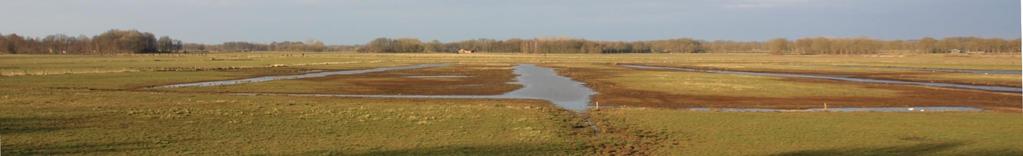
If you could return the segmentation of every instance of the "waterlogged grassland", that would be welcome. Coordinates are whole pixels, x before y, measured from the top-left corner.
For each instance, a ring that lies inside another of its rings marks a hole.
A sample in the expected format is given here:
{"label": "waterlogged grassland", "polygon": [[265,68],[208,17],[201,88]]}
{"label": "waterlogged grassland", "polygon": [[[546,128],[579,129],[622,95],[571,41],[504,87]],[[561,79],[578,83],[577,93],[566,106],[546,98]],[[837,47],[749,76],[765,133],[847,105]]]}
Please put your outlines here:
{"label": "waterlogged grassland", "polygon": [[968,84],[988,85],[1003,86],[1013,86],[1020,87],[1023,83],[1021,75],[1015,74],[984,74],[962,73],[926,73],[924,74],[905,74],[881,75],[871,76],[873,77],[885,79],[895,79],[926,82],[942,82]]}
{"label": "waterlogged grassland", "polygon": [[628,127],[627,132],[646,134],[657,134],[646,138],[658,138],[656,149],[652,151],[653,155],[1019,155],[1023,154],[1023,133],[1023,116],[1018,113],[865,113],[747,113],[695,112],[659,109],[615,109],[601,111],[592,115],[596,120],[619,127]]}
{"label": "waterlogged grassland", "polygon": [[0,75],[6,76],[29,75],[46,75],[59,74],[132,72],[151,71],[163,71],[167,70],[184,71],[229,69],[244,68],[264,68],[274,66],[302,67],[312,69],[331,69],[361,67],[365,65],[393,66],[408,64],[414,64],[433,61],[421,59],[403,59],[377,55],[345,53],[296,53],[274,52],[254,52],[252,53],[225,53],[203,54],[146,54],[124,55],[0,55]]}
{"label": "waterlogged grassland", "polygon": [[[70,73],[91,73],[136,72],[170,70],[192,71],[231,68],[263,68],[271,66],[280,66],[299,67],[305,69],[334,69],[371,64],[375,66],[389,66],[428,63],[522,63],[553,64],[567,63],[578,64],[607,63],[623,63],[676,66],[717,68],[735,70],[782,72],[841,74],[864,77],[916,80],[960,83],[988,83],[1006,86],[1018,86],[1023,80],[1017,76],[988,76],[980,74],[959,75],[952,77],[938,73],[930,73],[912,69],[890,68],[890,67],[1006,70],[1021,70],[1020,55],[982,55],[960,56],[934,55],[812,55],[808,56],[796,55],[740,54],[619,54],[611,55],[565,54],[528,55],[512,54],[478,54],[468,55],[446,54],[376,54],[354,53],[306,53],[284,52],[254,52],[250,53],[171,54],[123,55],[0,55],[0,76],[23,75],[46,75]],[[993,80],[982,82],[978,82],[973,79]]]}
{"label": "waterlogged grassland", "polygon": [[771,72],[821,74],[832,74],[858,77],[922,81],[947,82],[951,83],[996,85],[1007,86],[1020,86],[1023,80],[1019,75],[1001,75],[971,74],[940,72],[933,72],[914,68],[933,68],[979,70],[1022,70],[1019,56],[1000,55],[988,56],[965,56],[925,55],[866,56],[855,55],[849,56],[823,55],[819,56],[795,56],[724,54],[718,55],[710,54],[705,56],[696,56],[690,60],[663,61],[659,62],[653,61],[646,63],[652,65],[709,68],[729,70]]}
{"label": "waterlogged grassland", "polygon": [[620,75],[606,80],[618,84],[622,87],[628,89],[662,92],[700,96],[713,95],[719,96],[740,94],[745,97],[795,98],[804,97],[819,97],[823,96],[830,97],[856,98],[869,97],[895,97],[900,95],[899,91],[876,88],[870,88],[860,85],[831,83],[788,81],[784,78],[706,73],[692,72],[658,71],[638,71]]}
{"label": "waterlogged grassland", "polygon": [[17,76],[0,78],[0,86],[11,88],[80,88],[103,89],[129,89],[147,87],[162,84],[168,84],[188,82],[216,80],[241,78],[245,77],[254,76],[254,74],[241,72],[196,71],[190,72],[136,72],[102,73],[70,74],[64,74],[33,76]]}
{"label": "waterlogged grassland", "polygon": [[271,67],[249,68],[213,69],[195,70],[171,71],[148,71],[126,72],[100,73],[70,73],[24,76],[14,76],[0,77],[0,86],[19,88],[79,88],[102,89],[138,89],[149,87],[189,82],[197,82],[206,81],[239,79],[259,76],[278,75],[289,75],[315,71],[328,70],[346,70],[365,69],[389,66],[398,66],[407,64],[390,63],[384,64],[363,63],[363,64],[329,65],[315,65],[299,67]]}
{"label": "waterlogged grassland", "polygon": [[[678,65],[701,65],[714,66],[741,65],[746,68],[756,68],[762,66],[767,69],[803,68],[812,67],[823,69],[843,67],[849,68],[866,67],[899,67],[932,68],[973,69],[1004,70],[1020,70],[1020,55],[983,55],[961,56],[936,55],[932,54],[900,55],[797,55],[799,56],[787,55],[745,54],[693,54],[690,59],[666,59],[663,63],[670,63]],[[792,66],[774,66],[772,65],[794,65]]]}
{"label": "waterlogged grassland", "polygon": [[3,137],[3,155],[104,154],[149,155],[154,154],[201,154],[206,155],[229,154],[272,154],[276,155],[313,154],[380,155],[411,154],[475,154],[528,155],[578,154],[589,150],[570,126],[574,115],[554,108],[543,102],[534,101],[483,100],[346,99],[334,98],[262,96],[228,96],[222,95],[109,91],[10,89],[2,89],[3,95],[0,99],[0,133]]}
{"label": "waterlogged grassland", "polygon": [[[509,66],[520,63],[531,63],[555,68],[561,74],[583,82],[600,93],[593,98],[604,105],[668,108],[700,106],[715,107],[812,108],[827,102],[833,107],[896,106],[921,103],[933,105],[962,105],[1017,111],[1022,100],[1019,95],[908,86],[868,85],[820,80],[805,80],[697,73],[637,70],[615,66],[622,63],[773,71],[888,76],[898,79],[1006,84],[1019,81],[1019,77],[940,73],[919,74],[912,70],[891,68],[886,66],[908,67],[1019,70],[1019,56],[983,56],[953,57],[941,55],[873,56],[783,56],[756,54],[638,54],[606,55],[556,54],[542,55],[496,54],[386,54],[261,52],[204,54],[77,56],[51,55],[0,55],[0,131],[4,155],[111,154],[138,155],[196,154],[207,155],[318,155],[329,154],[352,155],[590,155],[613,154],[698,155],[1021,155],[1021,117],[1017,114],[991,112],[971,113],[741,113],[695,112],[656,109],[612,108],[589,114],[602,132],[595,136],[581,120],[585,117],[556,108],[543,101],[515,100],[386,99],[272,96],[233,96],[214,92],[225,91],[261,91],[272,92],[401,94],[420,92],[400,89],[415,86],[452,86],[482,84],[486,89],[456,87],[430,91],[439,94],[472,92],[482,94],[514,89],[503,83],[512,77]],[[450,67],[397,71],[297,80],[287,80],[222,87],[194,88],[169,92],[140,89],[145,87],[186,82],[235,79],[267,75],[284,75],[320,70],[362,69],[425,63],[452,63]],[[470,77],[404,77],[403,76],[465,75]]]}
{"label": "waterlogged grassland", "polygon": [[583,82],[600,93],[592,99],[606,106],[681,108],[703,107],[716,108],[774,108],[793,109],[822,108],[826,102],[830,107],[901,107],[924,106],[971,106],[1002,111],[1019,111],[1023,98],[1018,94],[1002,93],[899,85],[869,84],[828,80],[820,80],[724,74],[713,73],[635,69],[608,64],[555,64],[561,74]]}
{"label": "waterlogged grassland", "polygon": [[[804,64],[779,64],[737,63],[719,63],[686,65],[655,63],[650,65],[665,66],[690,67],[742,71],[767,72],[794,73],[817,74],[842,75],[852,77],[872,78],[902,80],[932,82],[941,82],[965,84],[977,84],[1007,86],[1020,86],[1023,81],[1019,74],[989,74],[969,73],[937,72],[921,69],[889,68],[884,67],[850,66],[837,65],[824,63],[808,65]],[[1022,69],[1000,68],[996,68],[992,70],[1020,70]],[[913,65],[908,65],[906,66],[893,66],[896,67],[918,68]],[[954,69],[977,69],[975,68],[951,68]],[[920,67],[923,68],[937,68],[935,67]],[[982,70],[986,68],[978,68]]]}
{"label": "waterlogged grassland", "polygon": [[259,83],[252,83],[236,85],[208,87],[190,87],[163,89],[162,90],[193,92],[237,92],[252,93],[256,92],[263,93],[311,93],[334,94],[383,95],[496,95],[512,91],[521,87],[520,85],[507,83],[514,81],[515,75],[512,71],[512,64],[475,64],[452,64],[448,66],[406,70],[399,70],[350,75],[343,75],[315,78],[288,80],[281,80]]}

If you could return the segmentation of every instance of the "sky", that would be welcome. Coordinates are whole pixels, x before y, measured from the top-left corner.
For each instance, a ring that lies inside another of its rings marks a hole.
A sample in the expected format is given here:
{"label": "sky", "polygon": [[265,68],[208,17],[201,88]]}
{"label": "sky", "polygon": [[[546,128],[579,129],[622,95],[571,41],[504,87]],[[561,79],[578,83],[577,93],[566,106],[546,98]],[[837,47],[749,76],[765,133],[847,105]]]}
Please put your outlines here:
{"label": "sky", "polygon": [[226,41],[251,41],[255,42],[320,40],[332,44],[360,44],[379,37],[411,37],[429,40],[453,41],[481,38],[499,39],[545,37],[574,37],[598,40],[648,40],[686,37],[707,40],[764,40],[782,37],[792,39],[803,37],[868,37],[880,39],[911,39],[925,37],[972,36],[1006,38],[1021,38],[1020,0],[513,0],[244,0],[1,0],[0,5],[0,33],[39,36],[61,33],[71,35],[95,35],[111,29],[134,29],[197,43],[218,43]]}

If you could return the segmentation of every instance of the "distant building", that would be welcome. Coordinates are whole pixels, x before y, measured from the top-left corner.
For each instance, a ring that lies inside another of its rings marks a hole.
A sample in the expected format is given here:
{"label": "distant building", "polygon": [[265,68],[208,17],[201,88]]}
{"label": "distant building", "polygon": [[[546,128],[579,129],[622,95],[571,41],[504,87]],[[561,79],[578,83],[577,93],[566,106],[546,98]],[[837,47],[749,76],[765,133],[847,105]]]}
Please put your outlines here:
{"label": "distant building", "polygon": [[476,52],[475,50],[459,49],[458,52],[460,54],[471,54]]}

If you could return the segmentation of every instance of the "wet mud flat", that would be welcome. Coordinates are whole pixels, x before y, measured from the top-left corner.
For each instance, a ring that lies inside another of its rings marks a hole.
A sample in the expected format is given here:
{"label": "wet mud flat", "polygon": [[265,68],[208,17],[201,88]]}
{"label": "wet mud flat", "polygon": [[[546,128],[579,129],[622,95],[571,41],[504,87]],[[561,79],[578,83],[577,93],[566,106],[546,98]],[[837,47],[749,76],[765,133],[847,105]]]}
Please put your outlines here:
{"label": "wet mud flat", "polygon": [[[632,64],[639,65],[662,67],[682,68],[706,71],[711,70],[763,73],[772,73],[795,74],[834,76],[852,78],[856,78],[918,82],[929,82],[989,86],[1014,87],[1022,87],[1019,80],[1021,70],[996,70],[974,69],[940,68],[889,66],[840,65],[827,65],[792,63],[774,64],[778,65],[813,67],[815,68],[795,69],[778,69],[774,67],[760,68],[707,67],[703,66],[662,64],[655,63],[651,64]],[[818,66],[821,70],[815,70]]]}
{"label": "wet mud flat", "polygon": [[819,96],[791,97],[765,97],[744,95],[742,92],[706,95],[691,94],[684,92],[670,92],[635,89],[624,87],[633,84],[612,80],[627,74],[646,70],[607,64],[603,64],[599,67],[561,67],[561,74],[583,82],[601,94],[594,96],[595,101],[600,102],[602,108],[620,107],[646,107],[680,109],[701,108],[757,108],[780,109],[812,109],[823,108],[825,102],[833,108],[903,107],[969,107],[987,110],[1004,111],[1020,111],[1020,102],[1023,102],[1023,97],[1015,93],[1010,93],[957,89],[931,88],[907,85],[899,85],[863,83],[818,79],[792,78],[783,78],[780,82],[832,84],[844,84],[877,89],[891,90],[900,93],[894,96],[882,97],[841,97]]}
{"label": "wet mud flat", "polygon": [[514,72],[518,75],[513,83],[523,85],[519,89],[499,95],[397,95],[393,94],[387,95],[369,95],[347,94],[285,94],[263,93],[237,93],[234,95],[273,95],[296,96],[337,97],[374,98],[400,98],[423,99],[532,99],[548,101],[557,106],[564,109],[576,112],[584,112],[588,109],[590,101],[590,97],[597,93],[582,84],[569,78],[558,75],[553,69],[538,66],[530,64],[521,64],[514,67]]}
{"label": "wet mud flat", "polygon": [[292,79],[254,83],[208,87],[185,87],[169,89],[175,91],[229,93],[267,93],[340,94],[375,95],[498,95],[518,89],[521,85],[507,83],[515,80],[516,75],[512,72],[513,64],[447,64],[446,65],[405,70],[393,70],[355,74],[337,75],[297,79]]}
{"label": "wet mud flat", "polygon": [[[333,80],[355,82],[369,78],[374,80],[364,81],[349,84],[359,84],[378,87],[387,87],[398,92],[381,92],[390,94],[364,94],[373,92],[360,92],[361,94],[349,94],[325,92],[291,93],[283,91],[256,92],[239,90],[235,92],[227,92],[236,95],[274,95],[297,96],[344,97],[379,98],[427,98],[450,99],[534,99],[548,101],[555,105],[565,109],[577,112],[585,112],[590,102],[590,97],[596,93],[579,82],[557,74],[553,69],[530,64],[519,64],[514,67],[510,73],[506,68],[496,67],[486,67],[481,70],[486,72],[477,72],[465,66],[415,65],[397,69],[419,69],[389,72],[382,71],[397,70],[389,67],[385,70],[371,70],[379,73],[361,72],[365,75],[337,74],[342,76],[313,76],[304,78],[300,81],[309,81],[319,85],[330,85],[322,82]],[[258,82],[269,83],[264,81],[283,80],[289,80],[295,77],[289,76],[284,79],[272,79],[277,77],[261,77],[246,79],[223,81],[214,81],[161,86],[163,88],[191,87],[195,89],[206,89],[216,86]],[[481,92],[477,90],[453,89],[447,92],[401,92],[401,90],[418,90],[423,87],[435,87],[441,89],[447,89],[442,86],[456,86],[488,87],[495,88],[495,84],[505,86],[513,86],[500,89],[501,93]],[[474,81],[465,81],[465,79],[488,78]],[[334,73],[360,73],[354,72],[334,71]],[[466,75],[464,76],[451,77],[447,75]],[[513,81],[501,78],[510,78],[514,76]],[[477,95],[480,93],[492,94],[494,95]],[[319,73],[309,73],[317,75],[324,75]],[[428,80],[421,77],[426,75]],[[503,71],[508,74],[499,74]],[[260,81],[249,81],[254,79]]]}
{"label": "wet mud flat", "polygon": [[[255,91],[243,88],[227,92],[237,95],[270,95],[348,97],[373,98],[427,98],[450,99],[535,99],[548,101],[564,109],[579,112],[585,112],[591,107],[592,99],[602,102],[606,108],[616,106],[684,108],[689,109],[714,108],[745,108],[788,109],[820,109],[822,101],[829,103],[839,111],[872,111],[870,107],[877,107],[881,111],[896,111],[887,107],[949,107],[966,106],[980,108],[1015,108],[1009,102],[1022,100],[1017,96],[1002,94],[993,94],[982,91],[967,91],[951,89],[939,90],[903,85],[893,85],[871,84],[870,87],[881,87],[911,93],[898,97],[866,97],[862,98],[828,97],[773,98],[767,97],[746,97],[738,95],[701,96],[629,89],[615,86],[629,84],[613,84],[599,79],[615,76],[636,69],[622,68],[611,70],[603,69],[565,68],[560,72],[550,68],[529,64],[520,64],[513,67],[509,65],[452,65],[423,67],[412,70],[396,70],[347,75],[339,75],[308,78],[286,81],[306,82],[306,85],[322,86],[339,85],[335,90],[315,90],[307,92],[293,92],[279,90]],[[479,90],[467,89],[466,86],[489,88],[491,90]],[[191,87],[198,90],[207,89],[215,90],[219,87]],[[815,83],[836,83],[826,80],[811,80]],[[512,86],[506,88],[498,89],[494,86]],[[958,111],[956,109],[931,109],[938,110]],[[368,90],[359,90],[358,88],[367,86]],[[435,88],[425,92],[422,88]],[[271,84],[274,82],[263,82],[258,84]],[[280,89],[277,87],[264,87],[270,89]],[[599,90],[602,94],[594,97]]]}
{"label": "wet mud flat", "polygon": [[151,87],[156,89],[165,88],[196,87],[204,87],[217,86],[232,85],[280,80],[302,79],[309,78],[324,77],[338,75],[346,75],[359,74],[397,70],[405,70],[423,68],[432,67],[447,66],[447,64],[421,64],[419,65],[375,68],[359,70],[344,70],[321,72],[313,72],[294,75],[264,76],[250,78],[230,80],[210,81],[202,82],[186,83]]}
{"label": "wet mud flat", "polygon": [[508,83],[515,80],[516,75],[512,71],[515,65],[509,64],[452,64],[448,66],[410,70],[392,71],[354,75],[347,75],[299,80],[301,85],[315,85],[317,89],[306,93],[356,94],[363,95],[498,95],[521,88],[521,85]]}
{"label": "wet mud flat", "polygon": [[1023,93],[1023,88],[1017,87],[994,86],[962,84],[930,82],[923,82],[881,79],[861,78],[834,75],[814,74],[779,73],[763,72],[734,71],[724,70],[699,69],[691,68],[654,66],[627,64],[625,64],[620,66],[638,69],[657,70],[667,70],[689,72],[702,72],[724,74],[777,77],[794,78],[817,79],[833,80],[863,83],[894,84],[895,85],[909,85],[935,87],[963,89],[1012,93]]}

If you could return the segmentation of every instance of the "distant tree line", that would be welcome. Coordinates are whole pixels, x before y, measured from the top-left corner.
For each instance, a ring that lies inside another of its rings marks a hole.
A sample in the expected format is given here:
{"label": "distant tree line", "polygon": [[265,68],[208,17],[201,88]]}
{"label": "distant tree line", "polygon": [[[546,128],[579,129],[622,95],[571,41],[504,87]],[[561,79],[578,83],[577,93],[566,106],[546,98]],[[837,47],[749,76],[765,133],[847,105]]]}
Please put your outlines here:
{"label": "distant tree line", "polygon": [[491,52],[511,52],[534,53],[670,53],[674,52],[681,53],[693,53],[706,51],[701,41],[690,39],[677,39],[646,41],[629,42],[609,41],[593,41],[582,39],[562,37],[551,37],[549,38],[523,39],[493,40],[495,39],[479,39],[459,41],[447,43],[442,43],[435,40],[427,42],[423,42],[418,39],[412,38],[401,38],[397,39],[383,38],[375,39],[357,49],[360,52],[406,53],[411,52],[456,52],[460,49],[464,49]]}
{"label": "distant tree line", "polygon": [[118,30],[114,29],[92,37],[83,35],[71,36],[60,34],[51,35],[40,38],[22,36],[15,34],[0,34],[0,53],[21,54],[104,54],[127,53],[163,53],[186,52],[211,52],[270,51],[309,51],[313,52],[326,51],[353,51],[357,49],[353,46],[338,45],[334,46],[328,46],[321,41],[311,40],[303,42],[293,41],[275,42],[268,44],[245,42],[226,42],[219,44],[184,43],[168,36],[157,37],[152,33],[135,30]]}
{"label": "distant tree line", "polygon": [[599,41],[562,37],[522,39],[497,40],[491,39],[476,39],[444,43],[434,40],[426,43],[414,38],[378,38],[358,48],[359,52],[404,53],[415,52],[455,52],[460,49],[465,49],[489,52],[551,53],[693,53],[716,52],[752,52],[784,54],[874,54],[886,52],[941,53],[964,52],[1007,53],[1020,53],[1020,39],[1009,40],[996,38],[960,37],[950,37],[941,39],[925,38],[914,40],[880,40],[868,38],[838,38],[818,37],[802,38],[792,41],[782,38],[765,41],[709,41],[686,38],[643,41]]}
{"label": "distant tree line", "polygon": [[1021,39],[1010,40],[995,38],[961,37],[951,37],[940,39],[929,38],[924,38],[916,40],[878,40],[866,38],[833,38],[815,37],[813,38],[802,38],[792,41],[781,38],[767,41],[766,46],[770,53],[821,54],[874,54],[884,52],[904,52],[927,53],[961,53],[972,52],[995,53],[1020,53],[1021,49]]}
{"label": "distant tree line", "polygon": [[70,36],[62,34],[51,35],[41,38],[26,37],[15,34],[10,34],[6,35],[0,34],[0,53],[25,54],[89,54],[112,53],[146,53],[169,52],[177,52],[183,49],[183,44],[180,40],[176,40],[166,36],[158,38],[152,33],[142,32],[135,30],[110,30],[99,35],[91,37],[82,35],[78,36]]}
{"label": "distant tree line", "polygon": [[356,48],[351,48],[344,46],[328,46],[322,42],[317,40],[310,40],[305,42],[293,41],[273,42],[269,44],[258,43],[238,41],[232,41],[219,44],[210,45],[200,44],[186,44],[184,51],[189,52],[207,52],[211,51],[218,52],[238,52],[261,51],[279,51],[312,52],[335,51],[352,51]]}
{"label": "distant tree line", "polygon": [[157,38],[154,34],[135,30],[111,30],[92,37],[82,35],[74,36],[59,34],[38,38],[20,36],[16,34],[0,34],[0,53],[23,54],[85,54],[132,53],[211,52],[284,51],[302,51],[311,52],[334,51],[351,51],[381,53],[418,53],[422,52],[453,53],[461,49],[490,52],[537,53],[695,53],[722,52],[741,52],[787,54],[874,54],[887,52],[934,53],[963,53],[972,52],[995,53],[1021,53],[1021,39],[984,38],[972,37],[925,38],[910,40],[880,40],[868,38],[841,38],[813,37],[790,40],[781,38],[764,41],[709,41],[686,38],[640,41],[602,41],[565,37],[551,37],[528,39],[508,39],[504,40],[486,39],[477,39],[449,42],[442,42],[435,40],[425,42],[415,38],[377,38],[363,45],[327,45],[318,40],[272,42],[268,44],[238,41],[225,42],[220,44],[187,43],[165,36]]}

